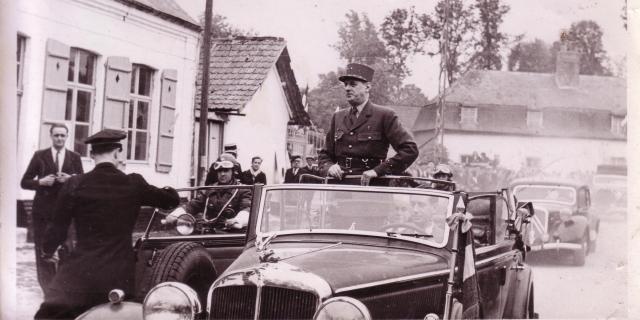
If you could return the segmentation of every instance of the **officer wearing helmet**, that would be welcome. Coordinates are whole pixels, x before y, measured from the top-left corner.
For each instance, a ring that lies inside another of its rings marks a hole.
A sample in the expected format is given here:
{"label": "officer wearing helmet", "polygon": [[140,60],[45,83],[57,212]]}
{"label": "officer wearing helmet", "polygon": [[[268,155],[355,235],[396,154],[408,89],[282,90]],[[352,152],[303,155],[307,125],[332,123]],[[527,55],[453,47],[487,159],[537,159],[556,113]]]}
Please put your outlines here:
{"label": "officer wearing helmet", "polygon": [[[180,215],[187,213],[195,216],[197,215],[206,220],[215,220],[229,229],[241,229],[247,226],[249,218],[249,213],[252,200],[252,193],[250,189],[240,189],[231,187],[226,189],[212,189],[201,192],[192,200],[175,210],[166,218],[166,222],[171,223],[175,222]],[[227,160],[214,162],[213,168],[216,173],[217,181],[211,185],[218,186],[228,186],[241,185],[233,174],[234,163]]]}
{"label": "officer wearing helmet", "polygon": [[[451,168],[446,164],[438,164],[435,168],[433,176],[434,179],[445,181],[452,181],[453,174]],[[435,189],[449,191],[454,191],[454,185],[445,183],[437,182],[432,182],[432,188]]]}

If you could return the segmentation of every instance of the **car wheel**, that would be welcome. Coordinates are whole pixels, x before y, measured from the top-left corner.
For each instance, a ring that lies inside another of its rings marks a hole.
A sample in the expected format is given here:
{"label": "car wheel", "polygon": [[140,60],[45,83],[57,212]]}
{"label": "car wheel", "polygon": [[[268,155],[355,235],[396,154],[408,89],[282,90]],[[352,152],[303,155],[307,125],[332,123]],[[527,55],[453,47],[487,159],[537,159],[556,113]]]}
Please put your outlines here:
{"label": "car wheel", "polygon": [[[589,253],[594,253],[596,250],[597,236],[596,238],[595,236],[596,240],[590,241],[589,242]],[[599,223],[596,227],[595,233],[597,234],[599,231]]]}
{"label": "car wheel", "polygon": [[580,244],[580,248],[575,251],[574,252],[574,265],[579,266],[584,266],[588,249],[588,235],[584,235],[582,239]]}
{"label": "car wheel", "polygon": [[205,305],[209,287],[217,277],[217,273],[211,257],[207,250],[202,245],[192,242],[178,242],[170,245],[163,250],[154,264],[151,271],[144,277],[139,293],[142,300],[147,292],[156,285],[163,282],[174,281],[184,283],[188,285],[197,292],[201,302]]}

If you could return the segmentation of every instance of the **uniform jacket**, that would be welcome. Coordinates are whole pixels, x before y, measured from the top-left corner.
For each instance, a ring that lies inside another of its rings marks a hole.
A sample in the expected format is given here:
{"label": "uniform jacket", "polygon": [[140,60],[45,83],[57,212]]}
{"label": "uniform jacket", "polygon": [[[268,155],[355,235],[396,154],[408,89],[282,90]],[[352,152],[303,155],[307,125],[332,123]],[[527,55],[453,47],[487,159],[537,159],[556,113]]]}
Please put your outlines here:
{"label": "uniform jacket", "polygon": [[[228,207],[221,213],[222,217],[226,219],[233,218],[240,211],[244,210],[249,211],[251,206],[252,198],[252,193],[250,189],[231,189],[214,189],[201,192],[184,206],[185,210],[190,214],[195,215],[204,211],[205,205],[207,206],[206,213],[206,218],[210,219],[214,218],[225,204],[231,199]],[[229,185],[238,185],[237,180],[233,179]],[[217,182],[212,185],[219,185]]]}
{"label": "uniform jacket", "polygon": [[251,172],[251,170],[246,170],[241,173],[240,178],[240,183],[248,185],[252,185],[258,183],[265,184],[266,186],[266,176],[264,172],[260,172],[254,177]]}
{"label": "uniform jacket", "polygon": [[[350,108],[340,110],[333,114],[330,127],[327,133],[325,148],[319,154],[319,163],[323,174],[325,175],[330,166],[338,162],[341,157],[353,157],[365,159],[387,159],[382,162],[373,167],[378,176],[389,174],[400,174],[410,166],[418,156],[418,148],[411,135],[401,124],[397,116],[393,110],[372,103],[368,101],[362,110],[355,123],[350,126],[349,117]],[[386,158],[390,144],[397,154],[390,158]],[[361,170],[355,174],[365,170]]]}
{"label": "uniform jacket", "polygon": [[134,274],[134,254],[132,246],[132,233],[141,205],[160,207],[167,210],[179,205],[179,197],[176,191],[170,188],[160,189],[148,184],[140,174],[125,174],[110,163],[100,163],[90,172],[70,178],[61,190],[54,211],[53,220],[46,230],[44,248],[45,253],[52,254],[65,239],[68,227],[73,219],[77,234],[77,245],[68,260],[62,264],[53,280],[51,287],[57,291],[94,294],[101,293],[106,297],[108,292],[114,288],[124,289],[125,293],[133,294]]}
{"label": "uniform jacket", "polygon": [[[50,148],[46,148],[35,152],[21,180],[21,188],[36,191],[33,204],[33,215],[50,220],[50,213],[62,184],[56,182],[51,186],[39,186],[38,180],[50,174],[56,174],[58,170],[55,166],[55,162]],[[61,171],[70,175],[83,174],[83,169],[80,155],[78,153],[65,149],[65,153],[64,160]]]}
{"label": "uniform jacket", "polygon": [[300,181],[300,175],[305,173],[309,173],[303,168],[299,168],[294,176],[293,172],[293,168],[290,168],[286,170],[284,179],[284,183],[299,183]]}

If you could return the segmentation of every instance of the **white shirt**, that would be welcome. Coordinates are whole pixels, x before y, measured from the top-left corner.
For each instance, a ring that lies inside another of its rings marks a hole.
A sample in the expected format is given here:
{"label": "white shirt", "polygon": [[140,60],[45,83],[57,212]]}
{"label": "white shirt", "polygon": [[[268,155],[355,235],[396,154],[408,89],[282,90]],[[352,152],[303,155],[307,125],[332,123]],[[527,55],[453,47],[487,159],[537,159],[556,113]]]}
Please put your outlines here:
{"label": "white shirt", "polygon": [[[57,172],[61,172],[62,170],[63,165],[65,157],[66,150],[65,147],[64,147],[60,149],[60,153],[58,157],[58,165]],[[56,160],[56,156],[58,152],[54,147],[51,147],[52,157],[55,165]]]}
{"label": "white shirt", "polygon": [[254,177],[258,175],[261,171],[259,168],[257,171],[255,171],[251,168],[249,168],[250,172]]}

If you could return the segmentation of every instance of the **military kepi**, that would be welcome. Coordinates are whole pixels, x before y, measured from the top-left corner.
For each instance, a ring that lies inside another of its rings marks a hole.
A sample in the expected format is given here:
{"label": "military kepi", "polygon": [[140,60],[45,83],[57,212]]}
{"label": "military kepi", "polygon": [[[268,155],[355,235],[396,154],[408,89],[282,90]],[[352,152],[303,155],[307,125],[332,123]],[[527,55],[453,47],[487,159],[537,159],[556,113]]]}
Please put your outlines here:
{"label": "military kepi", "polygon": [[109,129],[104,129],[89,137],[84,140],[84,144],[90,144],[93,148],[98,147],[101,149],[109,149],[122,148],[120,141],[126,138],[127,136],[125,132],[119,130]]}
{"label": "military kepi", "polygon": [[374,70],[370,67],[366,65],[357,63],[351,63],[347,65],[345,74],[339,77],[339,80],[343,82],[349,79],[355,79],[367,82],[371,82],[373,80]]}

